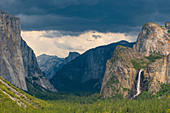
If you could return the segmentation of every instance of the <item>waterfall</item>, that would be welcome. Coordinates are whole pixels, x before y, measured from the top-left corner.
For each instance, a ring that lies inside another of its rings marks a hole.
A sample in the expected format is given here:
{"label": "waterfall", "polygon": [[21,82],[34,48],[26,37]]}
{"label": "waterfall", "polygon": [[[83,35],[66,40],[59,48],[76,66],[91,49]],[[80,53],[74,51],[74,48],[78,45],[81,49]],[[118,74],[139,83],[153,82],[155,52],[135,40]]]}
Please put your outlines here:
{"label": "waterfall", "polygon": [[133,96],[133,98],[134,98],[140,94],[141,93],[140,90],[140,82],[141,74],[143,70],[142,68],[139,72],[138,76],[137,87],[137,91],[136,95]]}

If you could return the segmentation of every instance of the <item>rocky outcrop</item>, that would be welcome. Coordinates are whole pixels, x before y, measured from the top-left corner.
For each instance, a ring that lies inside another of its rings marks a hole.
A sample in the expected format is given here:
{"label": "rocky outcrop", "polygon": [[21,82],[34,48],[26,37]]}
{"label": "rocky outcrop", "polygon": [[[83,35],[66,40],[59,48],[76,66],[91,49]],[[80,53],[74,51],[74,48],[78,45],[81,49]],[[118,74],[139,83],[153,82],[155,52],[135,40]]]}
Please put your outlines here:
{"label": "rocky outcrop", "polygon": [[[119,46],[117,46],[117,47],[112,58],[111,59],[107,61],[105,75],[103,79],[102,87],[100,93],[105,97],[109,97],[113,96],[117,94],[121,94],[125,97],[129,97],[133,96],[136,92],[136,88],[139,70],[141,69],[145,70],[142,72],[141,85],[140,83],[141,88],[141,92],[146,91],[150,93],[155,93],[161,89],[161,84],[169,84],[170,82],[170,75],[169,50],[169,46],[170,34],[169,34],[167,29],[156,24],[150,23],[146,23],[148,24],[145,24],[137,40],[137,42],[133,47],[133,49],[125,47]],[[160,43],[161,40],[161,45]]]}
{"label": "rocky outcrop", "polygon": [[136,51],[141,52],[146,56],[148,56],[152,54],[153,53],[158,53],[164,55],[168,55],[170,51],[170,34],[168,33],[168,29],[162,26],[152,23],[148,23],[143,26],[142,31],[139,35],[137,39],[137,43],[133,47]]}
{"label": "rocky outcrop", "polygon": [[37,57],[37,60],[41,70],[45,73],[45,76],[49,79],[50,79],[55,75],[57,71],[63,67],[63,65],[67,64],[68,63],[73,60],[80,55],[79,53],[75,52],[70,52],[68,56],[69,57],[64,58],[60,58],[56,56],[52,56],[46,55],[44,54]]}
{"label": "rocky outcrop", "polygon": [[2,77],[16,86],[22,89],[27,91],[26,78],[32,83],[40,86],[45,89],[52,91],[56,91],[52,85],[50,83],[44,76],[37,63],[35,55],[33,51],[26,43],[21,37],[20,33],[21,33],[20,23],[20,19],[0,10],[0,76],[2,76]]}
{"label": "rocky outcrop", "polygon": [[121,41],[119,42],[110,44],[110,45],[103,46],[88,50],[83,54],[78,57],[62,67],[56,74],[51,80],[50,78],[51,83],[59,90],[70,91],[86,91],[99,92],[101,87],[102,80],[105,72],[106,64],[107,60],[111,58],[115,49],[117,45],[123,45],[128,47],[132,47],[134,43],[130,43],[126,41]]}

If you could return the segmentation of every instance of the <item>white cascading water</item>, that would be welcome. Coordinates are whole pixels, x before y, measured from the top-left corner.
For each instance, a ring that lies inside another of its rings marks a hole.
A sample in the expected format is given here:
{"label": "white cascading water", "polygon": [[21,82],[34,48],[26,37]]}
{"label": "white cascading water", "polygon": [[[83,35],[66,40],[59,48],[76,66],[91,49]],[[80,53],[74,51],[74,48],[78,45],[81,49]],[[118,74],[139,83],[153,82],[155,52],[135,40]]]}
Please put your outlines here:
{"label": "white cascading water", "polygon": [[140,94],[141,93],[140,90],[140,82],[141,74],[143,70],[142,68],[139,72],[139,74],[137,84],[137,94],[132,97],[134,98]]}

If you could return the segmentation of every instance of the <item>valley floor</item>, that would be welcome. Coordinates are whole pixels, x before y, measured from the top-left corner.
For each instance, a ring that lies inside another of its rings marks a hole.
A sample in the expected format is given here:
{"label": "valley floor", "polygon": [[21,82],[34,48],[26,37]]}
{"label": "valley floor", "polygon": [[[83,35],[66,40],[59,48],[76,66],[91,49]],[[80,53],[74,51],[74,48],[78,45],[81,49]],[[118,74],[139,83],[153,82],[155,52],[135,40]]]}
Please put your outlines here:
{"label": "valley floor", "polygon": [[163,113],[170,112],[169,110],[168,112],[168,108],[170,108],[170,106],[168,106],[168,103],[170,103],[169,99],[158,100],[158,99],[140,100],[141,101],[135,100],[113,100],[109,99],[111,100],[106,100],[95,102],[92,104],[85,104],[75,103],[59,102],[54,102],[56,101],[50,102],[51,104],[52,105],[43,110],[40,110],[40,112],[44,112],[65,113],[86,113],[84,112],[91,113],[115,113],[119,112],[124,113],[128,112],[131,113]]}
{"label": "valley floor", "polygon": [[40,108],[30,108],[32,107],[25,108],[17,106],[17,104],[13,101],[9,99],[5,96],[2,97],[2,93],[1,92],[0,109],[0,113],[128,113],[126,112],[133,113],[170,113],[170,98],[168,97],[163,98],[159,99],[151,97],[145,96],[147,95],[142,95],[141,97],[136,100],[124,99],[119,96],[115,97],[116,98],[103,99],[99,96],[97,95],[92,98],[90,97],[74,97],[74,100],[72,97],[69,99],[64,99],[52,101],[47,100]]}
{"label": "valley floor", "polygon": [[[170,89],[169,85],[165,85],[165,84],[162,85],[162,89],[154,95],[149,94],[145,91],[139,96],[135,99],[126,99],[124,98],[119,94],[111,98],[104,99],[100,94],[96,93],[79,92],[69,93],[53,93],[40,91],[33,87],[30,93],[32,95],[30,95],[18,88],[14,86],[2,78],[0,76],[0,113],[128,113],[170,113],[170,97],[169,95]],[[42,99],[35,98],[38,97]]]}

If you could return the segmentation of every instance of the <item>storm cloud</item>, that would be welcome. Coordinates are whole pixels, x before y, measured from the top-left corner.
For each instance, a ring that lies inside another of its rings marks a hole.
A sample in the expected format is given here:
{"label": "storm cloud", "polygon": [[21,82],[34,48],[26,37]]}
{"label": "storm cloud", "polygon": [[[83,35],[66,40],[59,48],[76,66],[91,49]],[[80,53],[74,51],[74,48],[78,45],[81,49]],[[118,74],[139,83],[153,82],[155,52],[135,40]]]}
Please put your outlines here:
{"label": "storm cloud", "polygon": [[15,15],[19,16],[21,19],[22,30],[55,30],[64,31],[79,32],[83,32],[89,30],[96,30],[100,32],[121,32],[125,33],[132,32],[139,32],[142,25],[148,22],[154,22],[163,25],[165,21],[170,21],[170,1],[168,0],[111,0],[0,0],[0,6],[2,10]]}

